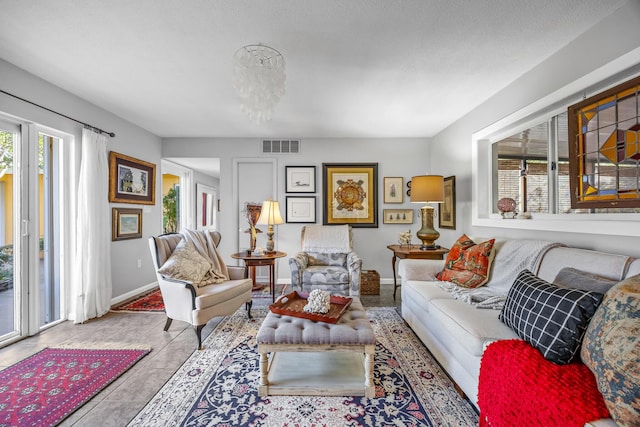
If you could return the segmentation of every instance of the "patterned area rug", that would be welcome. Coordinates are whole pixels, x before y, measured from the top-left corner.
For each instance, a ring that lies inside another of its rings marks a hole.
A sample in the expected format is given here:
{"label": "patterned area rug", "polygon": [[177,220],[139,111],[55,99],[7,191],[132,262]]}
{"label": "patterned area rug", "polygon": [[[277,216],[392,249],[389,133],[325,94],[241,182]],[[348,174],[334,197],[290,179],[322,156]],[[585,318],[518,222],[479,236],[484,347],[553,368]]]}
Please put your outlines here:
{"label": "patterned area rug", "polygon": [[[257,291],[252,291],[252,298],[271,298],[271,295],[268,284],[262,289]],[[275,290],[275,295],[276,299],[285,292],[287,292],[287,289],[291,286],[288,284],[277,284],[274,286]]]}
{"label": "patterned area rug", "polygon": [[133,349],[131,345],[109,344],[103,345],[110,348],[95,348],[100,344],[89,344],[90,348],[68,348],[74,345],[63,348],[47,348],[5,369],[0,372],[0,426],[54,426],[89,400],[132,366],[149,352],[150,348],[142,346]]}
{"label": "patterned area rug", "polygon": [[[195,352],[131,422],[129,426],[159,427],[169,425],[180,426],[358,426],[473,426],[478,424],[478,416],[472,404],[457,393],[453,384],[421,343],[393,308],[374,308],[366,310],[378,339],[374,361],[376,398],[351,397],[279,396],[257,397],[259,374],[256,334],[267,312],[265,308],[255,310],[255,321],[247,321],[243,309],[222,321],[204,342],[204,350]],[[304,356],[300,355],[300,363],[304,363]]]}
{"label": "patterned area rug", "polygon": [[112,311],[144,312],[164,312],[164,305],[160,289],[155,289],[133,300],[112,308]]}

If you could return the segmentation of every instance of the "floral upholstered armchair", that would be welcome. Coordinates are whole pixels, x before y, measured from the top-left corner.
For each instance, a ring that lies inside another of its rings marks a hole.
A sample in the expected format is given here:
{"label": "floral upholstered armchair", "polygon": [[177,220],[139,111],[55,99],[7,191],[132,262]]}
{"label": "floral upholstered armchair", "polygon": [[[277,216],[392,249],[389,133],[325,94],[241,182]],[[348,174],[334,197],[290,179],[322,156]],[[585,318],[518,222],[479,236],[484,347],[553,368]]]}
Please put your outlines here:
{"label": "floral upholstered armchair", "polygon": [[362,265],[362,261],[352,250],[352,231],[350,225],[336,226],[329,226],[311,225],[302,228],[302,251],[289,259],[291,278],[293,288],[303,292],[310,292],[315,289],[322,289],[334,295],[349,296],[360,296],[360,280]]}

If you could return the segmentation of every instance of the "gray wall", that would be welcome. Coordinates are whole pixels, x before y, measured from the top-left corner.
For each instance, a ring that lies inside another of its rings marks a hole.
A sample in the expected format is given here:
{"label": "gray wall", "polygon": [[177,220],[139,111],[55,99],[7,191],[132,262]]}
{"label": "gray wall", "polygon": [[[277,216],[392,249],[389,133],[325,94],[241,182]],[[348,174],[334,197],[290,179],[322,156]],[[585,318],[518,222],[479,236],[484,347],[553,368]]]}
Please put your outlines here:
{"label": "gray wall", "polygon": [[[619,57],[640,48],[640,1],[632,1],[611,16],[606,18],[587,32],[444,130],[433,138],[431,150],[433,172],[456,176],[458,230],[441,230],[441,244],[446,245],[452,244],[463,230],[470,235],[490,237],[503,236],[514,238],[536,238],[558,241],[581,247],[631,255],[640,257],[640,245],[637,237],[632,237],[532,231],[481,227],[472,227],[471,207],[472,193],[472,151],[471,138],[472,134],[521,109],[594,71],[598,70]],[[636,62],[640,64],[640,56]]]}
{"label": "gray wall", "polygon": [[[143,129],[120,118],[0,59],[1,88],[8,92],[97,127],[117,133],[115,138],[108,138],[108,149],[160,165],[161,143],[160,138]],[[155,276],[148,247],[147,237],[161,233],[161,202],[157,193],[155,206],[145,207],[143,211],[143,239],[118,241],[111,244],[113,291],[113,298],[155,281]],[[0,111],[72,134],[77,141],[81,141],[82,125],[0,93]],[[142,207],[142,205],[122,204],[111,204],[111,207]],[[160,176],[157,172],[156,186],[160,186]],[[102,231],[110,238],[112,229]],[[142,261],[142,268],[137,268],[137,259]]]}
{"label": "gray wall", "polygon": [[[220,196],[221,201],[220,228],[223,235],[221,251],[228,263],[236,264],[228,255],[242,247],[248,247],[248,241],[239,241],[233,237],[240,226],[246,228],[246,224],[237,224],[237,208],[232,206],[232,166],[234,158],[268,157],[277,159],[277,193],[272,196],[280,202],[283,219],[285,214],[285,166],[316,166],[316,224],[322,224],[322,163],[342,163],[371,162],[378,163],[378,228],[354,228],[354,250],[363,258],[364,269],[377,269],[382,278],[392,278],[391,253],[386,246],[397,242],[399,233],[409,228],[415,233],[420,227],[420,219],[417,215],[419,205],[411,204],[405,193],[404,204],[383,204],[382,190],[383,176],[404,177],[405,184],[413,176],[427,173],[429,161],[429,138],[331,139],[301,138],[301,154],[260,154],[261,140],[253,138],[242,139],[208,138],[163,138],[163,157],[219,157],[221,161]],[[303,224],[285,224],[275,227],[276,248],[291,255],[297,252],[300,246],[300,232]],[[414,209],[414,223],[410,225],[382,224],[382,211],[386,209]],[[287,258],[278,261],[278,278],[283,281],[291,279]],[[266,246],[266,236],[263,232],[258,239],[258,246]]]}

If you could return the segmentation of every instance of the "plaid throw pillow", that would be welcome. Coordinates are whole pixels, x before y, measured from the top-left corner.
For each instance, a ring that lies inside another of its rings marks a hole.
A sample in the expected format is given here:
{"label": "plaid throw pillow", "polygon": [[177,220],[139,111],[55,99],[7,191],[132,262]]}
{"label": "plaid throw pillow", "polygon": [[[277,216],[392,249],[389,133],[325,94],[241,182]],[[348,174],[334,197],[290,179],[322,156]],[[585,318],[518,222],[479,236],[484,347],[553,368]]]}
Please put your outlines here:
{"label": "plaid throw pillow", "polygon": [[560,365],[569,363],[577,356],[585,331],[603,297],[600,293],[569,288],[564,288],[553,285],[539,278],[527,270],[523,270],[517,277],[508,294],[499,318],[503,323],[512,328],[517,335],[539,350],[545,358]]}

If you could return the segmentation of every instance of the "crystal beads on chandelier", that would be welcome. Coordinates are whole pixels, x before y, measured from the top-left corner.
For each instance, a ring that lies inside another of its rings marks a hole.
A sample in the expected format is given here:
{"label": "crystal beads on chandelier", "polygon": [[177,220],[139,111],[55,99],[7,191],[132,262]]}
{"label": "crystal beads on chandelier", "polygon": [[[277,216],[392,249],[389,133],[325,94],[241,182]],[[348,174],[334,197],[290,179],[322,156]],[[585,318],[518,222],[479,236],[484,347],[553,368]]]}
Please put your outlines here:
{"label": "crystal beads on chandelier", "polygon": [[248,45],[241,48],[236,51],[233,58],[233,76],[234,86],[241,100],[241,109],[248,114],[250,121],[260,123],[270,120],[273,109],[285,91],[285,62],[283,57],[276,49],[260,44],[258,45]]}

